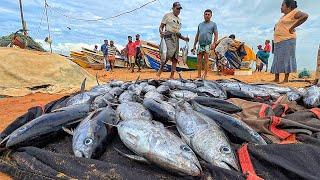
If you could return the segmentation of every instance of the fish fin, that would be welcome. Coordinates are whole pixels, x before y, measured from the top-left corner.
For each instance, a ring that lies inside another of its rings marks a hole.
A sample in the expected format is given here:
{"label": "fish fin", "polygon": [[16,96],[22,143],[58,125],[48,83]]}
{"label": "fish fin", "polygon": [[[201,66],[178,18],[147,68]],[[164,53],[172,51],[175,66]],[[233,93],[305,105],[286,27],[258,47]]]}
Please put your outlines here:
{"label": "fish fin", "polygon": [[62,127],[63,131],[73,136],[74,135],[74,131],[63,126]]}
{"label": "fish fin", "polygon": [[7,141],[10,137],[10,135],[6,136],[0,143],[0,146]]}
{"label": "fish fin", "polygon": [[74,121],[73,121],[66,124],[67,126],[75,124],[80,122],[84,119],[79,119]]}
{"label": "fish fin", "polygon": [[96,81],[99,86],[100,84],[98,78],[98,71],[96,74]]}
{"label": "fish fin", "polygon": [[139,74],[137,78],[138,79],[136,79],[134,84],[138,84],[137,83],[140,79],[141,74]]}
{"label": "fish fin", "polygon": [[85,88],[86,80],[88,78],[84,78],[84,79],[81,85],[80,91],[83,92],[84,92]]}
{"label": "fish fin", "polygon": [[118,125],[113,124],[106,122],[102,122],[106,125],[109,125],[114,127],[118,127]]}
{"label": "fish fin", "polygon": [[146,159],[140,156],[136,155],[130,155],[125,153],[114,147],[113,147],[115,151],[116,151],[121,155],[128,158],[136,161],[145,163],[150,164],[150,162]]}

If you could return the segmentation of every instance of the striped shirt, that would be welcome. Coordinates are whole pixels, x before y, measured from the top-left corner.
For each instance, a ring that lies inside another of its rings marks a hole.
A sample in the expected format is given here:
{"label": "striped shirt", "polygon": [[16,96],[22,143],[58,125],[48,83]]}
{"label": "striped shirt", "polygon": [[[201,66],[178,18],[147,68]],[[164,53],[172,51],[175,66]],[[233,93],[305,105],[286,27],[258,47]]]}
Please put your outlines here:
{"label": "striped shirt", "polygon": [[115,46],[109,46],[108,51],[108,55],[116,55],[117,49]]}

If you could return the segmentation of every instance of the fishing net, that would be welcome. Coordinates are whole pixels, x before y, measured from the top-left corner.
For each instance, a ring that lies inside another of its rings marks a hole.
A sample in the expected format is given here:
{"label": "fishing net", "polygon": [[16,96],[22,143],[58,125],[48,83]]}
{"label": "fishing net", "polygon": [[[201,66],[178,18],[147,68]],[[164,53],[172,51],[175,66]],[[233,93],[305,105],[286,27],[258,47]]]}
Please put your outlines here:
{"label": "fishing net", "polygon": [[16,35],[18,39],[22,41],[26,47],[26,49],[35,50],[44,52],[45,51],[41,45],[33,40],[30,36],[26,36],[22,34],[18,33],[13,33],[7,36],[4,36],[0,37],[0,47],[6,47],[12,42],[12,38]]}

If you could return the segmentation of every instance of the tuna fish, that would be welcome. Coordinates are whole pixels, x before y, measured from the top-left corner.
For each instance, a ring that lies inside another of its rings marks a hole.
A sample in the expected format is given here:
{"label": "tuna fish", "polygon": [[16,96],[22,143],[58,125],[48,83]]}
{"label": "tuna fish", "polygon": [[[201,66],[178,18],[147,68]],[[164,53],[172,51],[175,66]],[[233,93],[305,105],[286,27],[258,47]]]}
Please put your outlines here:
{"label": "tuna fish", "polygon": [[162,101],[160,100],[164,100],[164,96],[156,91],[151,91],[147,92],[144,96],[144,98],[149,98],[158,100]]}
{"label": "tuna fish", "polygon": [[117,113],[121,119],[122,120],[138,119],[147,120],[152,120],[152,116],[151,114],[142,104],[134,102],[127,102],[120,104],[117,108]]}
{"label": "tuna fish", "polygon": [[105,93],[105,94],[99,96],[95,98],[91,105],[92,107],[92,109],[98,109],[104,107],[105,107],[110,103],[115,103],[115,101],[116,101],[114,96],[109,93]]}
{"label": "tuna fish", "polygon": [[308,88],[305,95],[303,99],[303,101],[306,107],[310,108],[317,107],[320,105],[320,87],[316,86],[312,86]]}
{"label": "tuna fish", "polygon": [[212,119],[212,120],[218,124],[227,131],[234,135],[234,136],[239,138],[248,142],[251,142],[255,144],[265,145],[266,143],[264,139],[254,130],[246,124],[243,122],[227,114],[215,109],[203,106],[194,101],[192,101],[192,105],[196,111],[205,115]]}
{"label": "tuna fish", "polygon": [[213,108],[229,113],[237,113],[243,111],[241,110],[243,109],[238,106],[225,100],[222,100],[217,98],[213,98],[207,97],[199,96],[193,99],[200,104],[205,106]]}
{"label": "tuna fish", "polygon": [[[189,146],[183,142],[180,138],[166,129],[164,127],[161,123],[155,121],[135,120],[126,120],[128,121],[123,121],[118,124],[118,133],[122,142],[132,151],[139,156],[143,160],[156,165],[169,171],[179,174],[193,176],[200,176],[202,171],[201,167],[198,160],[196,156]],[[135,157],[129,155],[126,157]]]}
{"label": "tuna fish", "polygon": [[165,101],[157,100],[158,99],[145,98],[143,102],[143,104],[151,113],[156,120],[163,122],[168,122],[175,123],[175,108],[169,103]]}
{"label": "tuna fish", "polygon": [[171,93],[171,97],[180,99],[189,100],[190,100],[198,96],[197,94],[190,91],[182,90],[175,90],[177,91],[172,91]]}
{"label": "tuna fish", "polygon": [[160,53],[160,58],[161,62],[165,62],[167,57],[167,48],[166,43],[163,37],[161,40],[159,49]]}
{"label": "tuna fish", "polygon": [[185,64],[186,64],[189,51],[189,46],[187,41],[186,44],[183,48],[182,53],[182,59],[184,63]]}
{"label": "tuna fish", "polygon": [[93,158],[97,158],[101,156],[105,151],[108,139],[110,139],[114,133],[114,127],[106,124],[118,125],[117,124],[119,120],[117,115],[115,111],[109,106],[108,107],[97,110],[93,112],[79,124],[73,134],[72,146],[74,154],[77,157]]}
{"label": "tuna fish", "polygon": [[64,108],[58,109],[51,113],[45,114],[31,121],[20,127],[13,132],[8,136],[8,140],[5,147],[12,147],[21,144],[32,144],[32,142],[52,138],[53,135],[62,129],[62,127],[79,119],[85,117],[90,110],[90,104],[80,104],[82,105],[69,106]]}
{"label": "tuna fish", "polygon": [[197,154],[203,159],[208,162],[212,165],[218,166],[222,168],[239,170],[238,164],[234,153],[232,149],[228,139],[224,133],[216,123],[206,116],[199,113],[191,109],[185,108],[179,105],[178,111],[176,115],[176,125],[179,132],[182,138],[194,151]]}

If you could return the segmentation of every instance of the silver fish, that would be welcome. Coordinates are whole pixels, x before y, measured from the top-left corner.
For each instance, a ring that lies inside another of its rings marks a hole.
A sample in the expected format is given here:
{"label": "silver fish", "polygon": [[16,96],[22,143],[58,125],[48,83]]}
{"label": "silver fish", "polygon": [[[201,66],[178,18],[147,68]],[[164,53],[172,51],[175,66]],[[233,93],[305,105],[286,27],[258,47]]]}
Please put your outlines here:
{"label": "silver fish", "polygon": [[161,40],[159,49],[160,57],[161,62],[165,62],[167,57],[167,48],[166,43],[163,37]]}
{"label": "silver fish", "polygon": [[147,92],[144,96],[144,98],[148,98],[160,100],[164,100],[164,96],[156,91],[151,91]]}
{"label": "silver fish", "polygon": [[[8,136],[8,140],[5,147],[10,147],[15,146],[21,144],[30,144],[34,141],[41,140],[45,138],[52,138],[53,134],[58,131],[62,130],[62,127],[69,123],[71,123],[81,118],[85,117],[90,110],[90,104],[80,104],[82,105],[77,105],[65,107],[43,115],[25,124],[17,129]],[[50,135],[50,137],[47,136]]]}
{"label": "silver fish", "polygon": [[232,149],[228,139],[224,133],[216,123],[206,116],[196,112],[191,109],[186,109],[179,107],[176,116],[176,125],[179,132],[183,140],[203,159],[213,165],[221,167],[227,169],[234,169],[239,170],[238,164],[234,153]]}
{"label": "silver fish", "polygon": [[303,101],[306,107],[310,108],[317,107],[320,105],[320,87],[316,86],[312,86],[308,88],[305,95],[303,99]]}
{"label": "silver fish", "polygon": [[136,102],[126,102],[121,104],[116,108],[117,113],[121,119],[122,120],[138,119],[147,120],[152,120],[152,116],[150,112],[141,104]]}
{"label": "silver fish", "polygon": [[165,128],[161,123],[153,121],[137,120],[126,120],[128,121],[123,121],[118,124],[118,133],[122,142],[132,151],[144,159],[148,162],[152,163],[172,172],[179,174],[193,176],[200,176],[202,170],[198,160],[196,156],[192,150],[182,140]]}
{"label": "silver fish", "polygon": [[120,96],[123,92],[124,90],[120,87],[115,87],[113,88],[108,92],[112,95],[115,96]]}
{"label": "silver fish", "polygon": [[164,122],[170,122],[175,123],[175,108],[169,103],[165,101],[162,101],[157,99],[145,98],[143,101],[143,105],[148,109],[156,120]]}
{"label": "silver fish", "polygon": [[189,45],[187,41],[186,44],[183,48],[182,53],[182,59],[184,63],[185,64],[186,64],[188,56],[189,50]]}
{"label": "silver fish", "polygon": [[117,125],[119,120],[117,115],[115,111],[109,106],[108,107],[100,109],[93,112],[78,125],[73,134],[72,146],[75,157],[96,158],[100,157],[105,150],[106,149],[107,141],[115,132],[113,127],[104,123],[110,124]]}
{"label": "silver fish", "polygon": [[183,90],[175,90],[177,91],[172,91],[170,95],[172,96],[170,97],[181,99],[187,100],[187,101],[192,99],[198,96],[197,94],[189,91]]}
{"label": "silver fish", "polygon": [[156,87],[152,85],[146,85],[148,86],[144,86],[142,90],[142,93],[145,94],[150,91],[155,91],[156,89]]}
{"label": "silver fish", "polygon": [[99,96],[95,98],[91,105],[92,109],[98,109],[104,107],[105,107],[109,104],[107,103],[115,103],[115,97],[109,93],[105,93],[105,94]]}
{"label": "silver fish", "polygon": [[166,85],[159,85],[161,86],[157,87],[156,91],[161,94],[169,94],[170,92],[170,87]]}

